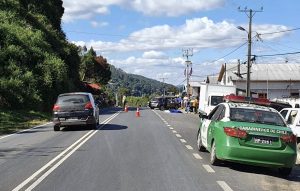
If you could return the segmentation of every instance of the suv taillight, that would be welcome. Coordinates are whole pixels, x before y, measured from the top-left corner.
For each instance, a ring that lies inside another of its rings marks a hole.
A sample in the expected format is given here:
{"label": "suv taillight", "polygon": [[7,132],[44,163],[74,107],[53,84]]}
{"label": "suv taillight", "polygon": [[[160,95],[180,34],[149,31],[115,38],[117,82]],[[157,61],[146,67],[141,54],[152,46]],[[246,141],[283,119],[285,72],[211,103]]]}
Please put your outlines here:
{"label": "suv taillight", "polygon": [[53,111],[59,111],[60,110],[60,106],[56,104],[53,106]]}
{"label": "suv taillight", "polygon": [[228,127],[224,127],[224,131],[226,134],[227,135],[233,137],[242,138],[246,138],[247,136],[247,132],[243,130],[241,130],[237,128]]}
{"label": "suv taillight", "polygon": [[297,139],[297,138],[294,134],[290,134],[288,135],[283,135],[279,138],[284,142],[289,143],[296,143]]}
{"label": "suv taillight", "polygon": [[93,107],[91,103],[92,102],[88,102],[85,106],[85,109],[93,109]]}

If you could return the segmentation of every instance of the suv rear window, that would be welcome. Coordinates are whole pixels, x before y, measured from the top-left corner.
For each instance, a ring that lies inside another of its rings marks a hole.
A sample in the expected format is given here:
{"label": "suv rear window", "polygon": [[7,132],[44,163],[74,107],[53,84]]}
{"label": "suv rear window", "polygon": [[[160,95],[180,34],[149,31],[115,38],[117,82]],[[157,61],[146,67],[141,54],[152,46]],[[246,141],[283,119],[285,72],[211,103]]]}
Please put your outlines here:
{"label": "suv rear window", "polygon": [[59,104],[63,104],[76,103],[80,104],[81,103],[86,103],[90,100],[89,99],[88,95],[62,95],[64,96],[59,96],[57,102]]}

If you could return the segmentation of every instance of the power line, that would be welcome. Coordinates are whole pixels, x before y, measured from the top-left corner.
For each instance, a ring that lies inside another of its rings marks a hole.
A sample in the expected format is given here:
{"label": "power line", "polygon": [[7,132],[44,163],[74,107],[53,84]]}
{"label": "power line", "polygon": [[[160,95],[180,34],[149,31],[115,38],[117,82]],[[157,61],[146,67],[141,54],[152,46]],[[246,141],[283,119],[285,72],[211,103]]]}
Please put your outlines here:
{"label": "power line", "polygon": [[300,30],[300,28],[296,28],[292,29],[284,30],[272,32],[263,33],[259,33],[259,35],[264,35],[273,34],[280,33],[289,32],[297,30]]}
{"label": "power line", "polygon": [[278,56],[289,55],[296,54],[300,54],[300,52],[291,52],[287,53],[283,53],[273,54],[257,55],[253,55],[256,57],[265,57]]}

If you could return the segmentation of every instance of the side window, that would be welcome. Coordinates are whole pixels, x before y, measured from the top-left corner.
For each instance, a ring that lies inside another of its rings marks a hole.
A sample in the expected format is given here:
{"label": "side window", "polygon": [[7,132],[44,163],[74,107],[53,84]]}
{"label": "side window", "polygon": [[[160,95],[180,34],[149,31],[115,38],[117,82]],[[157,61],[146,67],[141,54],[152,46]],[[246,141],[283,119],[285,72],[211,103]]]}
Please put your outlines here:
{"label": "side window", "polygon": [[222,108],[221,112],[217,120],[222,120],[225,116],[225,107],[223,106],[221,106]]}
{"label": "side window", "polygon": [[212,115],[211,120],[218,120],[221,113],[223,109],[222,105],[218,106],[218,107],[215,113]]}
{"label": "side window", "polygon": [[290,113],[290,114],[287,121],[288,124],[293,124],[296,118],[298,111],[296,110],[292,110]]}
{"label": "side window", "polygon": [[283,116],[284,120],[285,119],[288,112],[288,110],[284,110],[279,113]]}

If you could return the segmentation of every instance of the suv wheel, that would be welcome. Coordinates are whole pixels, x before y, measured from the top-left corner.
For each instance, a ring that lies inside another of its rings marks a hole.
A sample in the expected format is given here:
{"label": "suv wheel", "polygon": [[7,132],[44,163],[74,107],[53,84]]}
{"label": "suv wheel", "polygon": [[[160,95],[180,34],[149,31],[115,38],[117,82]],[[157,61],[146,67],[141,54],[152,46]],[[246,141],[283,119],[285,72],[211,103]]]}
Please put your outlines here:
{"label": "suv wheel", "polygon": [[60,126],[58,125],[54,125],[54,131],[60,131]]}
{"label": "suv wheel", "polygon": [[164,106],[160,106],[160,110],[163,111],[165,110],[165,107]]}

